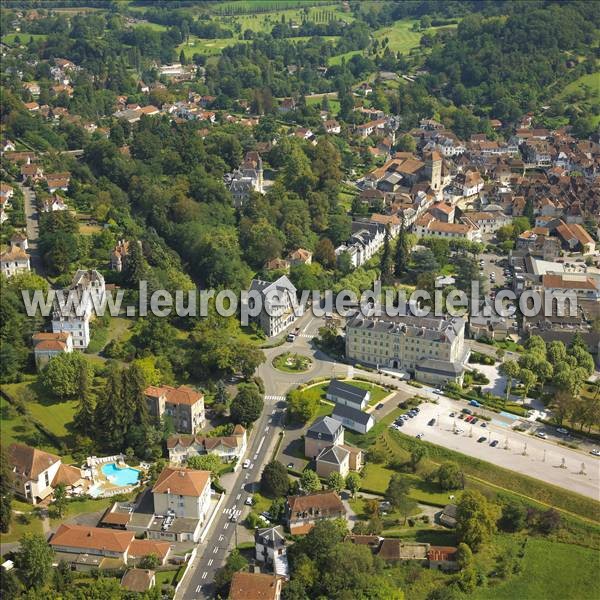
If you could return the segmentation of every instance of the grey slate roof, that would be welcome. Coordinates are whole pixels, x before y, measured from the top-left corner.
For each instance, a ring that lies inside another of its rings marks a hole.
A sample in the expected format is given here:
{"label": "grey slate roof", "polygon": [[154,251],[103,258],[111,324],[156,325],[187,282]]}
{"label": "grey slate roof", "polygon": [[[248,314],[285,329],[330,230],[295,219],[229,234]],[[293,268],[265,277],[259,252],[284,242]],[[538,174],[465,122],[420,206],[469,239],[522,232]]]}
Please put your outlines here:
{"label": "grey slate roof", "polygon": [[430,359],[423,359],[415,366],[415,370],[418,371],[443,375],[451,375],[456,376],[461,374],[465,369],[464,363],[458,362],[451,362],[442,360]]}
{"label": "grey slate roof", "polygon": [[353,408],[344,405],[336,404],[334,409],[332,415],[335,419],[337,417],[349,419],[359,424],[366,425],[369,421],[372,416],[369,414]]}
{"label": "grey slate roof", "polygon": [[334,379],[330,383],[328,387],[327,393],[339,397],[356,404],[360,405],[366,398],[369,392],[354,385]]}
{"label": "grey slate roof", "polygon": [[341,422],[328,416],[322,416],[317,419],[309,428],[306,433],[306,436],[315,439],[326,439],[333,440],[336,434],[342,426]]}
{"label": "grey slate roof", "polygon": [[359,313],[347,323],[347,329],[357,329],[393,333],[410,337],[421,337],[428,340],[451,343],[458,333],[464,326],[465,321],[460,318],[453,318],[449,319],[432,317],[416,317],[411,315],[391,317],[387,316],[380,318],[368,318]]}
{"label": "grey slate roof", "polygon": [[274,527],[257,529],[255,533],[255,542],[271,548],[285,547],[286,542],[285,538],[280,531],[282,526],[276,526]]}
{"label": "grey slate roof", "polygon": [[343,448],[339,446],[329,446],[331,447],[324,448],[319,454],[316,459],[317,462],[322,461],[333,464],[337,465],[341,465],[345,458],[348,456],[349,452]]}

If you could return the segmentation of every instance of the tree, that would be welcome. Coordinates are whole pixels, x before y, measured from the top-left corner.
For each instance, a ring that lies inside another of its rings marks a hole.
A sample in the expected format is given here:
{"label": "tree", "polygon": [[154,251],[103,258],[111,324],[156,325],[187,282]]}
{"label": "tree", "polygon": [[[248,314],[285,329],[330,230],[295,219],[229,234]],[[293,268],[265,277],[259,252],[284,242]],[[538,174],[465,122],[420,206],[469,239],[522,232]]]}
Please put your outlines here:
{"label": "tree", "polygon": [[142,370],[139,365],[133,363],[129,368],[123,371],[123,396],[130,408],[132,422],[144,428],[148,427],[150,423],[148,408],[148,402],[144,392],[146,384]]}
{"label": "tree", "polygon": [[88,370],[87,376],[90,380],[93,376],[93,369],[83,354],[76,352],[62,353],[52,358],[44,368],[40,376],[40,380],[44,388],[50,393],[62,399],[64,399],[75,396],[78,392],[81,379],[81,370],[86,369]]}
{"label": "tree", "polygon": [[497,510],[496,506],[488,502],[486,498],[479,492],[475,490],[466,490],[462,495],[457,506],[457,520],[456,531],[458,539],[462,542],[466,543],[473,551],[477,551],[483,543],[487,541],[496,530]]}
{"label": "tree", "polygon": [[315,248],[314,259],[327,269],[333,269],[336,265],[336,260],[335,249],[332,242],[327,238],[321,238]]}
{"label": "tree", "polygon": [[5,446],[0,446],[0,532],[7,533],[10,526],[12,515],[13,483],[13,474],[11,466],[9,462]]}
{"label": "tree", "polygon": [[500,527],[505,531],[512,532],[516,532],[521,530],[524,528],[526,520],[526,511],[523,505],[515,502],[510,502],[502,507],[502,513],[499,522]]}
{"label": "tree", "polygon": [[391,250],[391,239],[390,228],[388,224],[385,233],[383,247],[380,265],[381,273],[381,280],[384,285],[390,285],[393,281],[393,277],[394,265]]}
{"label": "tree", "polygon": [[73,574],[70,563],[61,559],[57,567],[54,571],[53,578],[53,584],[57,591],[62,592],[68,589],[73,579]]}
{"label": "tree", "polygon": [[405,522],[408,516],[414,509],[417,506],[415,502],[409,498],[408,494],[412,485],[409,480],[398,473],[394,473],[391,478],[384,497],[388,500],[393,508],[403,514]]}
{"label": "tree", "polygon": [[264,402],[262,396],[256,386],[252,385],[247,385],[241,388],[231,404],[230,412],[233,422],[247,426],[259,418],[264,406]]}
{"label": "tree", "polygon": [[300,484],[302,489],[308,493],[314,493],[319,491],[323,488],[319,477],[316,472],[310,469],[306,469],[302,474],[300,478]]}
{"label": "tree", "polygon": [[140,562],[139,567],[143,569],[155,569],[160,563],[157,555],[153,553],[146,555],[142,558]]}
{"label": "tree", "polygon": [[197,470],[210,471],[213,480],[218,480],[223,464],[218,455],[212,454],[206,454],[204,455],[193,456],[187,459],[187,465],[189,468]]}
{"label": "tree", "polygon": [[343,490],[345,484],[343,476],[339,473],[334,471],[327,477],[327,488],[336,492],[339,493]]}
{"label": "tree", "polygon": [[312,419],[318,408],[319,401],[318,398],[304,393],[300,390],[293,390],[288,394],[287,401],[287,414],[290,420],[293,422],[305,423]]}
{"label": "tree", "polygon": [[468,545],[462,542],[457,546],[456,559],[458,567],[462,570],[472,565],[473,557],[472,551]]}
{"label": "tree", "polygon": [[444,462],[438,469],[436,475],[439,485],[443,491],[461,489],[464,487],[464,476],[458,465],[453,462]]}
{"label": "tree", "polygon": [[25,533],[20,541],[20,548],[17,554],[17,564],[21,574],[22,579],[26,586],[37,589],[43,587],[48,580],[52,571],[52,565],[54,553],[43,535],[31,533]]}
{"label": "tree", "polygon": [[53,505],[56,511],[59,518],[62,518],[67,505],[68,499],[67,501],[66,487],[64,483],[59,483],[54,490],[54,500]]}
{"label": "tree", "polygon": [[80,396],[76,414],[74,416],[74,423],[78,432],[91,435],[94,430],[94,423],[95,401],[91,389],[90,374],[90,370],[86,368],[81,368],[79,372],[78,390]]}
{"label": "tree", "polygon": [[417,446],[411,451],[410,458],[410,465],[413,472],[416,472],[418,466],[422,459],[426,458],[427,454],[427,449],[423,446]]}
{"label": "tree", "polygon": [[416,152],[416,142],[413,136],[407,133],[402,135],[398,138],[397,145],[397,150],[404,152]]}
{"label": "tree", "polygon": [[346,480],[346,488],[349,490],[354,498],[359,489],[360,489],[361,479],[359,474],[355,472],[352,472],[347,475]]}
{"label": "tree", "polygon": [[410,243],[405,228],[405,222],[403,218],[396,244],[396,248],[394,270],[395,275],[399,278],[403,276],[407,273],[410,256]]}
{"label": "tree", "polygon": [[517,362],[513,360],[507,360],[500,365],[499,370],[500,374],[507,378],[506,391],[506,400],[508,400],[510,392],[512,385],[512,381],[519,376],[520,370],[519,366]]}
{"label": "tree", "polygon": [[521,369],[518,376],[522,383],[524,387],[524,397],[528,397],[527,396],[531,387],[535,385],[537,378],[536,374],[532,371],[528,369]]}
{"label": "tree", "polygon": [[283,464],[278,461],[274,460],[266,465],[261,476],[260,485],[261,493],[271,498],[276,498],[287,494],[289,486],[289,480],[287,470]]}
{"label": "tree", "polygon": [[227,558],[225,566],[218,571],[215,576],[215,585],[220,596],[223,597],[228,597],[229,585],[234,573],[244,569],[248,566],[248,562],[240,553],[238,549],[233,549]]}

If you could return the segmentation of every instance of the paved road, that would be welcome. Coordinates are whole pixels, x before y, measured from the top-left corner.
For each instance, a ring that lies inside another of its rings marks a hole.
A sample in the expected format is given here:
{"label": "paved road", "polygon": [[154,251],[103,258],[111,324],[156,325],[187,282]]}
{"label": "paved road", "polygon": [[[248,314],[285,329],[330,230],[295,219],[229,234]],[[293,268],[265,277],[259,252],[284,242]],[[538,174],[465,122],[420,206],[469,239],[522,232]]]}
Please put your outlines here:
{"label": "paved road", "polygon": [[39,215],[36,206],[35,194],[33,190],[26,186],[21,186],[24,197],[24,209],[26,221],[26,231],[28,239],[28,252],[30,255],[30,263],[32,270],[43,276],[44,269],[38,248],[39,226]]}
{"label": "paved road", "polygon": [[[454,436],[448,413],[453,410],[458,412],[466,404],[440,397],[427,387],[417,389],[388,375],[366,372],[348,365],[334,362],[316,348],[312,342],[323,322],[308,311],[297,323],[301,331],[294,342],[265,350],[266,361],[257,369],[265,384],[265,407],[262,415],[253,428],[246,457],[252,461],[253,467],[228,476],[222,481],[228,493],[205,541],[199,545],[197,556],[176,596],[179,599],[202,599],[214,596],[214,577],[217,570],[222,567],[230,549],[235,543],[236,525],[229,520],[232,513],[238,514],[238,523],[242,521],[249,510],[244,503],[258,484],[263,467],[270,460],[278,435],[282,430],[286,393],[298,385],[319,377],[337,377],[360,376],[381,384],[397,386],[397,392],[385,402],[382,408],[373,411],[377,420],[393,411],[400,402],[417,394],[426,398],[439,400],[439,404],[424,404],[420,416],[404,425],[403,433],[415,434],[425,430],[427,440],[471,455],[479,455],[491,462],[587,495],[598,496],[598,468],[600,461],[584,453],[561,447],[554,443],[514,432],[500,425],[492,425],[489,430],[498,435],[503,444],[505,437],[509,438],[509,451],[477,443],[477,436]],[[307,372],[298,374],[280,372],[271,365],[275,356],[289,350],[312,358],[313,364]],[[434,428],[426,427],[427,421],[439,412],[442,416],[442,426]],[[578,475],[582,461],[586,463],[587,475]],[[522,455],[524,441],[528,443],[528,457]],[[567,470],[559,467],[562,456],[566,458]],[[546,453],[545,461],[541,460],[545,449]]]}
{"label": "paved road", "polygon": [[[294,343],[287,343],[282,346],[265,350],[267,361],[257,370],[265,384],[265,405],[262,415],[253,427],[246,456],[253,463],[250,469],[241,469],[236,473],[222,479],[227,491],[226,499],[219,509],[220,513],[212,524],[211,529],[205,541],[201,543],[195,559],[175,598],[180,599],[195,599],[212,598],[215,592],[214,579],[216,571],[223,566],[231,547],[235,544],[237,523],[231,522],[231,515],[236,514],[238,523],[244,519],[249,509],[245,504],[246,499],[252,494],[259,482],[263,467],[271,458],[280,431],[285,409],[285,394],[292,388],[315,377],[331,373],[335,370],[323,360],[315,359],[315,354],[326,358],[312,346],[311,341],[322,321],[314,318],[311,312],[307,312],[297,323],[301,330],[301,334]],[[284,373],[273,368],[271,362],[274,357],[291,348],[296,352],[313,357],[313,368],[307,372],[299,375]],[[346,375],[348,367],[344,365],[336,365],[335,374]]]}

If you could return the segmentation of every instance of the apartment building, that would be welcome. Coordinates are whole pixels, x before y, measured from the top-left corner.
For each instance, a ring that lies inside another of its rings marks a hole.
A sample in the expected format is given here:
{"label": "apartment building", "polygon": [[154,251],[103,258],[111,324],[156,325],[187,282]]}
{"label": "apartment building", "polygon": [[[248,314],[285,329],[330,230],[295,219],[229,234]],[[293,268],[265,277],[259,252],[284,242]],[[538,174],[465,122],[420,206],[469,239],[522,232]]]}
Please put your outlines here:
{"label": "apartment building", "polygon": [[465,322],[462,318],[416,317],[411,315],[394,317],[366,317],[360,314],[349,321],[346,328],[346,356],[351,360],[405,371],[422,381],[435,384],[451,381],[462,381],[465,365],[469,352],[464,340],[465,330]]}
{"label": "apartment building", "polygon": [[[273,282],[257,279],[253,279],[251,283],[250,292],[259,293],[262,298],[262,309],[257,318],[258,323],[268,337],[272,337],[281,333],[296,321],[302,315],[302,307],[298,305],[296,294],[296,288],[285,275]],[[251,297],[248,301],[248,308],[253,311],[255,299]]]}
{"label": "apartment building", "polygon": [[150,413],[157,418],[169,417],[172,421],[175,430],[182,433],[194,434],[205,425],[204,395],[187,386],[181,386],[177,388],[170,386],[149,386],[144,392],[146,396]]}
{"label": "apartment building", "polygon": [[[97,270],[87,270],[79,269],[74,276],[72,284],[68,289],[64,290],[64,307],[55,300],[52,321],[52,333],[71,333],[73,340],[73,348],[77,350],[85,350],[90,343],[90,329],[89,324],[92,317],[94,306],[92,295],[95,297],[98,307],[104,302],[106,291],[104,278]],[[69,306],[68,300],[71,296],[75,302]]]}

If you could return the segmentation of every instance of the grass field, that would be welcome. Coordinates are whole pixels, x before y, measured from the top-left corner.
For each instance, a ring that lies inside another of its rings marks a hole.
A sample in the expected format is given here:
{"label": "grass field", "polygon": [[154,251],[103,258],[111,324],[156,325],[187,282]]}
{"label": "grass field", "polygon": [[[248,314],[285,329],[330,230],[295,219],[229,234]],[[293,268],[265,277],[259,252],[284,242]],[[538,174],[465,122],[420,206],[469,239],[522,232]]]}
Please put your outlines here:
{"label": "grass field", "polygon": [[[72,422],[77,404],[77,400],[59,401],[45,393],[37,383],[30,381],[20,383],[3,385],[3,390],[15,399],[22,398],[32,418],[38,421],[52,434],[60,440],[64,440],[68,435],[67,425]],[[26,415],[19,414],[12,405],[3,398],[0,398],[1,421],[0,426],[3,444],[7,444],[15,442],[33,445],[54,453],[60,452],[53,441],[40,432]]]}
{"label": "grass field", "polygon": [[182,48],[187,58],[191,58],[194,54],[217,55],[223,50],[221,49],[240,43],[246,43],[246,40],[241,40],[236,37],[228,38],[202,39],[195,36],[190,36],[189,42],[184,43],[177,47],[177,53],[179,54]]}
{"label": "grass field", "polygon": [[[375,402],[378,402],[390,393],[382,387],[378,385],[356,380],[346,381],[362,389],[367,389],[371,391],[371,395]],[[311,387],[302,391],[303,395],[310,398],[316,398],[320,400],[326,400],[326,393],[329,385],[329,381],[327,381]]]}
{"label": "grass field", "polygon": [[328,65],[331,66],[338,65],[342,64],[343,60],[347,61],[351,59],[354,55],[363,53],[361,50],[354,50],[349,52],[331,57],[328,61]]}
{"label": "grass field", "polygon": [[[523,558],[519,560],[521,572],[495,584],[490,583],[487,588],[477,588],[469,598],[475,600],[510,600],[518,598],[529,600],[545,600],[549,598],[559,598],[563,600],[585,600],[600,597],[600,580],[597,576],[598,570],[598,553],[591,549],[569,544],[556,543],[540,538],[529,537],[526,542]],[[513,535],[497,535],[489,546],[496,554],[520,547],[520,538]],[[495,560],[485,556],[485,550],[476,557],[476,562],[483,562],[486,569],[494,570]]]}
{"label": "grass field", "polygon": [[45,40],[48,36],[45,34],[34,34],[26,33],[20,32],[22,33],[10,33],[2,36],[1,41],[9,45],[14,45],[17,37],[20,39],[21,44],[25,44],[29,42],[30,38],[32,38],[35,40]]}

